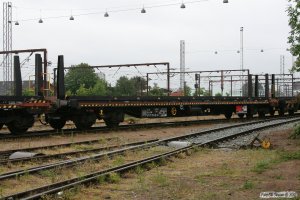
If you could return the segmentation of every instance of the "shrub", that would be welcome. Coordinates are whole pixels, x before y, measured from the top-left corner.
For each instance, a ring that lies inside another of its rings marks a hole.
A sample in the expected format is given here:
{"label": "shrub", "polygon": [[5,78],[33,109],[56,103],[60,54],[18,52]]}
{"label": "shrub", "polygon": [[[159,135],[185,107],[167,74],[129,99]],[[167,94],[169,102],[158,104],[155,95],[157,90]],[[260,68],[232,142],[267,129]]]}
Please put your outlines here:
{"label": "shrub", "polygon": [[300,124],[296,124],[294,127],[293,131],[292,132],[289,137],[289,138],[294,139],[300,138]]}
{"label": "shrub", "polygon": [[167,185],[169,184],[166,176],[160,172],[158,172],[154,177],[153,175],[153,179],[152,177],[153,182],[157,184],[161,187],[169,186]]}
{"label": "shrub", "polygon": [[113,166],[119,166],[124,164],[125,162],[125,160],[123,156],[117,156],[113,162]]}
{"label": "shrub", "polygon": [[254,186],[253,182],[252,182],[249,180],[248,180],[244,183],[243,188],[244,189],[252,189]]}
{"label": "shrub", "polygon": [[144,169],[140,166],[137,166],[135,169],[135,171],[138,175],[144,173]]}
{"label": "shrub", "polygon": [[103,175],[102,175],[98,177],[97,176],[97,180],[98,184],[102,184],[105,183],[106,179],[107,178]]}
{"label": "shrub", "polygon": [[119,183],[121,179],[120,175],[117,173],[110,173],[108,177],[108,182],[111,183]]}
{"label": "shrub", "polygon": [[284,152],[280,154],[281,159],[284,161],[295,160],[299,160],[300,158],[300,151],[295,151],[297,152]]}
{"label": "shrub", "polygon": [[255,167],[254,167],[252,171],[253,171],[260,174],[270,167],[270,161],[268,160],[265,160],[258,162]]}

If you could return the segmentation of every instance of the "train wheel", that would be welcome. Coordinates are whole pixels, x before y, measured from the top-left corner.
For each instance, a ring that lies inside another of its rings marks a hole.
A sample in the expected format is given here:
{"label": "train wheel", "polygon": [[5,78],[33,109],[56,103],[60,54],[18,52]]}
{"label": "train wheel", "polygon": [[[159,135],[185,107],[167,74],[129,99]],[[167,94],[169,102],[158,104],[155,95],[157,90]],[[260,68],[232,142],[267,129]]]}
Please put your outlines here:
{"label": "train wheel", "polygon": [[118,127],[120,122],[110,119],[104,119],[104,121],[107,127],[110,128],[114,128]]}
{"label": "train wheel", "polygon": [[50,119],[49,122],[50,126],[54,129],[59,129],[59,130],[63,128],[65,126],[66,120],[58,119]]}
{"label": "train wheel", "polygon": [[294,110],[293,109],[289,109],[288,112],[290,116],[294,115]]}
{"label": "train wheel", "polygon": [[91,128],[92,125],[95,124],[97,116],[93,113],[85,113],[81,115],[76,117],[73,121],[74,122],[77,129],[82,130],[88,129]]}
{"label": "train wheel", "polygon": [[18,117],[18,118],[11,122],[7,124],[7,126],[9,130],[12,134],[21,134],[25,133],[28,129],[29,128],[33,126],[34,122],[34,117],[30,115],[28,116]]}
{"label": "train wheel", "polygon": [[253,118],[253,114],[247,113],[246,116],[246,118],[251,119],[249,118]]}
{"label": "train wheel", "polygon": [[275,112],[275,110],[270,110],[270,116],[274,116]]}
{"label": "train wheel", "polygon": [[285,111],[287,106],[286,103],[286,101],[284,100],[280,100],[279,103],[279,109],[278,110],[279,116],[284,116]]}
{"label": "train wheel", "polygon": [[238,116],[240,119],[244,118],[244,114],[243,113],[239,113]]}
{"label": "train wheel", "polygon": [[278,111],[279,116],[284,116],[284,112],[285,114],[284,110],[281,109],[279,110]]}
{"label": "train wheel", "polygon": [[107,127],[111,128],[115,128],[119,126],[120,122],[123,122],[124,120],[124,112],[121,110],[115,110],[108,112],[108,113],[104,119],[103,119]]}
{"label": "train wheel", "polygon": [[18,126],[12,125],[11,123],[7,125],[9,130],[12,134],[22,134],[27,133],[25,132],[29,129],[27,128],[23,128]]}
{"label": "train wheel", "polygon": [[232,112],[225,112],[224,114],[226,118],[227,119],[231,119],[232,115]]}
{"label": "train wheel", "polygon": [[260,118],[264,118],[265,117],[265,113],[261,111],[261,112],[258,113],[259,117]]}

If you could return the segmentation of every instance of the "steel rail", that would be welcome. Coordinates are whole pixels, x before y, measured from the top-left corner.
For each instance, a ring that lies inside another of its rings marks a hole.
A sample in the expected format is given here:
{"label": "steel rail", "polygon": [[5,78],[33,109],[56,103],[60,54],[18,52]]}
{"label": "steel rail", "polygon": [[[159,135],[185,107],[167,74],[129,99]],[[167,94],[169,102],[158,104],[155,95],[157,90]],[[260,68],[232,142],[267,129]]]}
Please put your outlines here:
{"label": "steel rail", "polygon": [[[88,133],[92,133],[97,134],[99,130],[100,131],[110,131],[114,130],[120,131],[124,131],[132,129],[154,128],[159,127],[166,127],[181,126],[188,125],[203,124],[231,122],[249,121],[254,120],[259,120],[262,118],[256,117],[252,118],[247,118],[239,119],[241,118],[223,119],[216,119],[194,120],[185,121],[167,122],[146,123],[142,124],[122,125],[119,125],[121,126],[115,128],[101,127],[93,127],[87,130],[81,131],[80,131],[75,128],[71,129],[53,130],[34,131],[28,132],[25,134],[16,135],[8,134],[4,134],[0,133],[0,141],[3,140],[18,139],[25,138],[46,137],[56,135],[72,135]],[[276,116],[267,116],[263,119],[275,118],[279,118],[283,116],[274,115]],[[300,115],[300,113],[295,113],[295,116]]]}
{"label": "steel rail", "polygon": [[124,148],[126,147],[139,145],[154,142],[159,140],[157,139],[151,139],[153,140],[141,141],[131,143],[127,143],[122,145],[116,145],[108,146],[97,148],[85,150],[73,151],[62,153],[47,155],[43,155],[32,157],[23,158],[15,159],[8,159],[0,160],[0,164],[4,165],[5,164],[9,164],[18,162],[33,161],[40,161],[49,159],[53,159],[57,158],[59,159],[66,158],[66,156],[72,156],[80,154],[88,153],[92,153],[111,150],[119,148]]}
{"label": "steel rail", "polygon": [[[87,140],[75,142],[66,143],[50,145],[42,146],[33,147],[23,148],[12,149],[0,151],[0,157],[9,157],[7,156],[15,152],[21,152],[19,151],[26,152],[40,150],[45,149],[49,149],[65,147],[69,147],[73,145],[93,144],[100,143],[100,141],[99,139],[96,139],[92,140]],[[110,137],[112,138],[106,138],[104,139],[109,141],[115,139],[115,137]]]}
{"label": "steel rail", "polygon": [[[23,170],[18,170],[1,174],[0,175],[0,180],[3,180],[8,179],[13,177],[17,177],[26,174],[31,174],[36,173],[43,170],[48,170],[53,169],[57,167],[71,167],[79,164],[84,162],[88,160],[98,161],[104,157],[112,157],[118,155],[122,155],[124,152],[129,151],[134,151],[134,150],[150,148],[171,141],[176,140],[180,140],[189,138],[202,135],[207,134],[214,132],[219,131],[235,128],[245,126],[266,122],[274,120],[278,120],[278,118],[274,119],[266,119],[253,122],[248,122],[240,124],[231,125],[223,127],[212,129],[207,130],[195,133],[187,134],[168,138],[152,142],[131,147],[116,150],[109,152],[91,155],[92,156],[87,156],[70,160],[67,160],[49,164],[34,167],[25,169]],[[281,119],[290,118],[292,117],[286,117],[284,118],[279,118]]]}
{"label": "steel rail", "polygon": [[225,140],[233,139],[239,136],[251,133],[273,127],[285,124],[294,122],[299,121],[299,118],[295,119],[288,120],[275,124],[269,124],[265,126],[255,128],[237,133],[231,135],[209,140],[202,143],[196,143],[186,147],[181,148],[168,152],[160,154],[139,160],[127,163],[123,165],[103,170],[88,174],[84,176],[71,179],[44,186],[30,190],[18,193],[8,196],[4,197],[4,199],[25,199],[23,200],[36,199],[43,197],[41,196],[47,195],[54,194],[64,190],[72,188],[77,185],[82,184],[90,183],[96,181],[100,176],[104,176],[108,175],[113,172],[120,173],[133,169],[138,166],[140,166],[151,162],[155,162],[163,158],[167,158],[175,155],[182,152],[185,152],[194,148],[209,145],[213,144],[211,143],[221,142]]}
{"label": "steel rail", "polygon": [[[235,118],[230,120],[226,119],[218,119],[196,120],[184,121],[168,122],[146,123],[142,124],[122,125],[118,127],[114,128],[102,127],[93,127],[87,130],[81,131],[77,130],[76,128],[72,129],[52,130],[28,132],[25,134],[16,135],[6,134],[0,134],[0,140],[17,139],[23,138],[44,137],[56,135],[67,135],[85,133],[94,133],[97,131],[106,131],[119,130],[138,129],[156,127],[161,126],[159,127],[177,126],[188,125],[199,124],[220,123],[229,122],[233,122],[242,120],[244,119]],[[253,120],[257,119],[258,118],[253,118]]]}

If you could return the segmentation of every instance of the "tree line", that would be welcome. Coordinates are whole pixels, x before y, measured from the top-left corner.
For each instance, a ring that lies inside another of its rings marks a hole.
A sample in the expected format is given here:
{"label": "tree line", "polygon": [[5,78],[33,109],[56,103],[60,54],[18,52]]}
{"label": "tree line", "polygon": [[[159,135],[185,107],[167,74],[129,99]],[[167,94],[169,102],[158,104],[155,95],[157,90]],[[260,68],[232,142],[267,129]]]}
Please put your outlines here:
{"label": "tree line", "polygon": [[[136,76],[129,78],[125,76],[121,76],[116,82],[116,86],[113,86],[106,81],[107,80],[102,79],[96,74],[94,69],[90,67],[87,63],[80,63],[82,64],[71,66],[71,67],[65,76],[66,95],[71,96],[69,95],[87,96],[140,96],[147,95],[147,82],[145,78],[138,76]],[[168,92],[166,89],[160,87],[155,82],[153,86],[149,86],[148,91],[148,96],[167,96]],[[202,88],[196,89],[193,93],[191,88],[186,84],[183,93],[184,96],[200,96],[199,95],[209,96],[209,92]]]}
{"label": "tree line", "polygon": [[[147,88],[147,82],[145,78],[138,76],[136,76],[129,78],[125,76],[121,76],[116,82],[116,86],[111,86],[107,81],[98,77],[93,68],[89,67],[89,65],[85,63],[80,63],[82,64],[71,66],[65,77],[66,95],[91,96],[141,96],[146,94]],[[153,87],[149,87],[148,95],[153,96],[166,96],[167,92],[165,89],[161,88],[155,83]]]}

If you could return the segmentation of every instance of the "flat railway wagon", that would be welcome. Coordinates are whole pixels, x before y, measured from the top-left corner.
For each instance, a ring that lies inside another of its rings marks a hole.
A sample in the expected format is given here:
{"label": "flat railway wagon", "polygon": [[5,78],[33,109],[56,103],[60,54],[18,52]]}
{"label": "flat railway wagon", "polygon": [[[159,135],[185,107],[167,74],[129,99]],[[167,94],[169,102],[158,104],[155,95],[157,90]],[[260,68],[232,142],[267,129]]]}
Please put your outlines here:
{"label": "flat railway wagon", "polygon": [[64,70],[63,57],[59,55],[57,73],[57,102],[59,102],[54,112],[47,114],[47,119],[50,125],[56,129],[61,129],[68,120],[72,120],[78,129],[86,129],[91,127],[97,119],[103,119],[108,127],[117,127],[119,123],[124,121],[125,114],[139,118],[183,117],[184,116],[215,115],[224,114],[227,119],[230,119],[233,113],[237,113],[240,118],[246,117],[250,118],[257,113],[261,118],[267,114],[274,115],[276,110],[281,116],[286,112],[292,115],[298,110],[299,104],[299,100],[295,97],[275,97],[275,75],[271,75],[271,94],[269,94],[269,74],[264,75],[265,79],[265,97],[259,97],[258,92],[258,75],[255,75],[254,94],[252,97],[253,91],[252,75],[248,73],[248,96],[244,97],[230,97],[194,96],[141,96],[127,97],[83,96],[70,96],[65,99],[64,78]]}
{"label": "flat railway wagon", "polygon": [[[0,126],[6,125],[11,133],[16,134],[21,134],[26,132],[28,128],[33,127],[34,119],[44,114],[46,122],[55,129],[60,129],[64,127],[65,123],[69,120],[73,121],[77,129],[81,130],[90,128],[98,119],[103,119],[108,127],[117,127],[119,123],[124,121],[125,114],[139,118],[151,118],[214,115],[224,114],[227,119],[230,119],[233,113],[237,113],[240,118],[245,116],[249,118],[256,114],[263,118],[266,114],[274,115],[277,110],[280,116],[287,112],[291,115],[298,110],[300,100],[296,97],[275,97],[275,75],[265,75],[265,97],[259,97],[258,92],[258,75],[254,75],[248,74],[248,96],[240,97],[186,96],[133,96],[129,97],[85,96],[65,96],[64,71],[64,60],[63,56],[58,56],[56,84],[56,96],[47,96],[44,89],[46,68],[42,69],[42,59],[40,55],[36,53],[35,76],[35,96],[22,96],[22,83],[19,57],[14,55],[14,96],[0,96]],[[271,93],[269,89],[269,79],[271,79]],[[252,83],[253,77],[255,77],[254,88]]]}
{"label": "flat railway wagon", "polygon": [[[52,102],[45,99],[42,94],[43,77],[42,76],[42,59],[40,54],[36,54],[35,59],[36,78],[35,83],[36,87],[35,90],[36,96],[22,96],[22,81],[21,74],[20,61],[19,56],[14,56],[14,81],[11,86],[14,88],[14,94],[11,96],[8,95],[4,96],[0,96],[0,129],[2,129],[3,125],[6,125],[11,133],[16,134],[21,134],[26,132],[29,128],[33,126],[36,117],[48,112],[47,111],[51,106]],[[11,83],[7,83],[6,87],[10,87]]]}

